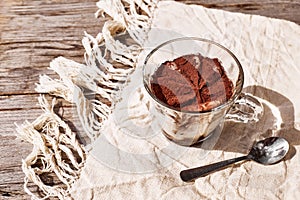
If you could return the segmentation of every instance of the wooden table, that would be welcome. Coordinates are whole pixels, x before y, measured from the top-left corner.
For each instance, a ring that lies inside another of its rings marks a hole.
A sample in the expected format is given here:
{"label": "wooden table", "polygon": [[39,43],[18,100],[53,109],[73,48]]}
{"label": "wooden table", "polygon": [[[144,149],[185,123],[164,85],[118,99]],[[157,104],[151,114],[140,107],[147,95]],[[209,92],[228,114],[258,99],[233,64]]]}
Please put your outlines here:
{"label": "wooden table", "polygon": [[[34,88],[41,74],[46,74],[51,76],[55,76],[52,71],[48,70],[49,62],[54,58],[61,55],[79,62],[83,62],[83,56],[84,50],[81,44],[84,30],[94,36],[100,31],[104,21],[101,19],[95,19],[94,14],[98,8],[95,6],[96,0],[88,0],[84,1],[74,0],[58,0],[54,1],[48,0],[39,1],[25,0],[1,0],[0,5],[0,27],[1,31],[0,42],[0,122],[1,126],[0,133],[0,199],[31,199],[23,190],[23,181],[24,175],[21,169],[21,160],[27,156],[31,151],[31,145],[17,138],[16,127],[14,123],[20,124],[27,120],[31,121],[37,118],[42,112],[40,108],[37,104],[37,98],[39,94],[35,92]],[[300,0],[288,0],[284,1],[274,0],[247,0],[243,1],[235,0],[180,0],[189,4],[198,4],[206,7],[226,10],[230,11],[261,15],[289,20],[294,22],[300,25]],[[63,117],[68,119],[79,120],[74,114],[73,107],[65,102],[61,102],[64,108]],[[33,190],[38,190],[34,185],[29,187]]]}

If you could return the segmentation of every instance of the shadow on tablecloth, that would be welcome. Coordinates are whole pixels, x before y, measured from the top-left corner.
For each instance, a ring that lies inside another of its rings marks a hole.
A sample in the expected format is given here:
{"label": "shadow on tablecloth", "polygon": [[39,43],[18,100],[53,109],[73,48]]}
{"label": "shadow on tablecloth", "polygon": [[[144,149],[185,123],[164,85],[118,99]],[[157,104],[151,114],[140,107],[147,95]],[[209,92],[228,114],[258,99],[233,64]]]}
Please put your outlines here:
{"label": "shadow on tablecloth", "polygon": [[296,151],[293,145],[300,145],[300,131],[294,128],[294,123],[295,119],[293,103],[286,97],[284,95],[272,90],[265,88],[261,86],[251,86],[244,88],[244,92],[252,94],[261,99],[264,107],[264,112],[262,118],[256,123],[252,123],[246,124],[231,122],[226,122],[224,126],[223,130],[213,150],[221,150],[229,152],[234,152],[243,153],[247,154],[252,145],[254,141],[262,139],[267,137],[274,136],[280,136],[285,138],[290,144],[290,150],[286,158],[286,159],[290,159],[295,155]]}

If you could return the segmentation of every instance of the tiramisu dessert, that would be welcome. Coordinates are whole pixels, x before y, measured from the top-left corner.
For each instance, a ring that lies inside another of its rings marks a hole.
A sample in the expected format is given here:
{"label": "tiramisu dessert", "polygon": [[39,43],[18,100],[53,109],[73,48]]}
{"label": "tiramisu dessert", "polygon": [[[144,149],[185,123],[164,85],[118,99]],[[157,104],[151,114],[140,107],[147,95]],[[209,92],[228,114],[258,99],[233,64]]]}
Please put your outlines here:
{"label": "tiramisu dessert", "polygon": [[183,56],[177,58],[172,61],[167,61],[161,64],[152,77],[151,84],[151,89],[154,95],[161,101],[173,108],[183,111],[193,111],[198,112],[208,111],[222,104],[232,97],[233,93],[233,83],[228,77],[223,67],[217,58],[212,58],[204,57],[200,54],[191,54]]}

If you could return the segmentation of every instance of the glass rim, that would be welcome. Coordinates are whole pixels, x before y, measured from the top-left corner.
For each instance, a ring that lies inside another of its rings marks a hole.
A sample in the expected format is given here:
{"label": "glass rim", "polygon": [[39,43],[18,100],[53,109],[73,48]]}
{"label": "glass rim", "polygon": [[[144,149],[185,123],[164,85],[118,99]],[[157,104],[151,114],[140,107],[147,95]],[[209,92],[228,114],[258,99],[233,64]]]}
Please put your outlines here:
{"label": "glass rim", "polygon": [[[235,101],[241,93],[244,83],[244,72],[242,66],[237,58],[229,49],[218,43],[214,41],[208,39],[196,37],[179,37],[181,38],[177,38],[166,41],[157,46],[152,50],[148,53],[143,64],[142,72],[143,78],[143,84],[148,94],[160,105],[174,111],[183,113],[194,114],[200,114],[209,113],[223,109],[225,107]],[[233,58],[236,63],[239,70],[238,80],[234,83],[242,82],[237,86],[235,86],[235,91],[231,98],[225,102],[211,109],[202,111],[195,111],[181,110],[177,108],[175,108],[165,103],[156,97],[151,90],[151,88],[149,88],[148,84],[145,79],[145,69],[148,62],[148,61],[153,54],[162,47],[174,42],[180,41],[184,41],[187,40],[193,40],[205,43],[209,43],[214,45],[218,47],[226,52]]]}

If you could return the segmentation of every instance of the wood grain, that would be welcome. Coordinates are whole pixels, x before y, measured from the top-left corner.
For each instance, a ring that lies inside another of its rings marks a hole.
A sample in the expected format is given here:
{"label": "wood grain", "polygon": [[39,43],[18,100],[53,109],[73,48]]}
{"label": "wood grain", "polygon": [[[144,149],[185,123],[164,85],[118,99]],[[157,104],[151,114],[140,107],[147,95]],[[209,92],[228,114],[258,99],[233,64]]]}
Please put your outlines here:
{"label": "wood grain", "polygon": [[[42,112],[37,103],[38,94],[34,91],[35,85],[38,81],[39,75],[44,74],[54,76],[53,72],[47,69],[51,60],[56,57],[61,55],[79,62],[83,62],[83,56],[84,50],[81,44],[81,39],[85,30],[92,35],[96,35],[101,29],[103,22],[99,19],[95,19],[94,14],[98,8],[95,5],[96,1],[31,1],[1,1],[0,20],[1,37],[0,44],[0,121],[2,127],[0,131],[0,199],[31,199],[23,190],[23,181],[24,175],[21,169],[21,160],[27,156],[31,151],[32,145],[17,139],[14,122],[20,124],[27,120],[31,121],[37,118]],[[70,105],[64,104],[64,112],[63,117],[70,120],[78,121],[75,110]],[[36,187],[32,185],[30,188],[36,192]]]}
{"label": "wood grain", "polygon": [[208,8],[220,9],[228,11],[245,13],[248,14],[252,14],[261,15],[274,18],[290,20],[300,25],[300,0],[289,0],[285,1],[279,0],[265,0],[261,1],[255,0],[242,0],[244,1],[236,0],[186,0],[185,3],[190,4],[194,4],[201,5]]}
{"label": "wood grain", "polygon": [[[34,89],[40,75],[47,74],[51,76],[56,76],[53,72],[48,69],[49,63],[52,59],[61,55],[79,62],[83,63],[83,56],[84,50],[81,44],[81,40],[85,30],[92,35],[96,35],[100,31],[104,21],[101,19],[97,19],[93,16],[97,9],[95,5],[96,0],[84,0],[86,1],[73,0],[69,1],[65,0],[2,0],[0,3],[0,45],[0,121],[1,125],[0,134],[0,199],[8,199],[12,200],[21,199],[31,199],[23,190],[23,180],[24,176],[21,170],[21,160],[27,156],[31,151],[31,145],[17,138],[14,123],[20,124],[27,120],[31,121],[37,118],[42,112],[37,103],[38,95]],[[291,0],[281,1],[274,1],[268,0],[264,1],[252,0],[248,0],[241,2],[238,0],[181,0],[181,2],[202,5],[206,7],[226,10],[236,12],[255,14],[284,19],[300,24],[300,1]],[[81,132],[74,107],[66,102],[62,101],[63,110],[59,111],[62,117],[73,122],[73,129]],[[30,189],[36,191],[36,187],[31,184]]]}

